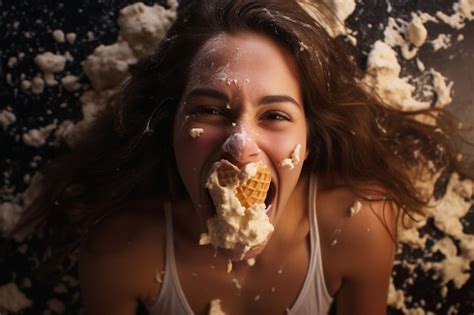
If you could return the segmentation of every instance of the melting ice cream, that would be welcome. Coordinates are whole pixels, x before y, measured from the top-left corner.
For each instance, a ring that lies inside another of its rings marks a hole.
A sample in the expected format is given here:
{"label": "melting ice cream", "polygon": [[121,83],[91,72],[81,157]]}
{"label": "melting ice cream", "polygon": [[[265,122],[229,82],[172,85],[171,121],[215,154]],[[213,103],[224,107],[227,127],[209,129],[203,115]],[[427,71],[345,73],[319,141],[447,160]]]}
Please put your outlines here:
{"label": "melting ice cream", "polygon": [[201,234],[200,245],[212,244],[215,248],[219,247],[231,250],[238,250],[242,259],[248,250],[265,242],[274,228],[266,214],[267,207],[264,202],[270,185],[271,175],[266,165],[262,162],[254,162],[246,164],[241,170],[227,160],[222,160],[214,163],[211,174],[207,180],[206,187],[209,191],[217,213],[207,221],[208,233]]}

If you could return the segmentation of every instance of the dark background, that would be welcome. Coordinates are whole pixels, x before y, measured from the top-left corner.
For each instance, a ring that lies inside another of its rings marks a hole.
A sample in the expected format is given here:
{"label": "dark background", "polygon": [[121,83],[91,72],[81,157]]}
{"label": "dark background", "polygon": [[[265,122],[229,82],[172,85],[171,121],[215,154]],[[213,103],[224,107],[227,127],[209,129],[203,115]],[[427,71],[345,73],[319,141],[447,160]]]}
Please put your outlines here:
{"label": "dark background", "polygon": [[[116,43],[118,30],[116,22],[119,10],[135,1],[105,0],[68,2],[39,0],[10,1],[0,0],[0,111],[8,106],[12,108],[17,120],[5,131],[0,131],[0,172],[2,179],[0,190],[0,202],[15,201],[15,196],[28,188],[23,179],[25,174],[33,175],[43,164],[63,150],[46,145],[39,148],[29,147],[23,144],[20,137],[23,132],[32,128],[48,125],[56,119],[60,122],[67,119],[81,120],[79,97],[86,88],[87,78],[83,75],[80,63],[100,44]],[[74,258],[46,280],[34,280],[31,270],[46,251],[46,246],[33,236],[20,243],[0,238],[0,286],[14,281],[21,291],[34,303],[32,308],[26,309],[20,314],[41,314],[48,309],[47,301],[55,297],[66,305],[65,314],[78,314],[80,306],[80,297],[77,279],[77,265]],[[426,23],[431,40],[439,33],[454,33],[452,47],[434,52],[429,44],[424,45],[418,55],[427,68],[433,67],[454,82],[453,102],[448,108],[467,124],[471,124],[474,119],[473,103],[474,95],[474,22],[457,32],[443,24]],[[448,295],[445,300],[440,296],[441,280],[432,280],[432,274],[426,274],[417,267],[417,278],[414,285],[404,288],[405,296],[413,296],[412,303],[406,302],[407,307],[417,307],[422,299],[427,303],[423,308],[436,314],[446,314],[450,305],[458,305],[459,314],[474,314],[474,277],[470,278],[463,288],[457,290],[448,282]],[[48,87],[39,95],[22,92],[19,88],[20,77],[23,72],[29,80],[39,71],[33,60],[36,55],[45,51],[62,52],[69,51],[74,58],[74,62],[68,62],[65,71],[81,77],[81,82],[85,84],[81,90],[71,93],[58,86]],[[386,0],[357,2],[356,12],[345,22],[347,26],[357,31],[358,45],[352,49],[359,63],[363,68],[372,43],[381,38],[388,18]],[[410,21],[410,12],[418,10],[432,14],[440,10],[450,15],[453,1],[422,1],[399,0],[391,1],[392,9],[391,15]],[[50,32],[60,28],[64,33],[73,32],[77,34],[76,44],[55,43]],[[403,246],[403,251],[396,259],[412,261],[425,256],[424,252]],[[397,273],[393,280],[399,289],[405,277],[412,276],[409,271],[399,265],[393,270]],[[472,206],[463,223],[468,233],[474,234],[474,210]],[[413,61],[408,62],[398,58],[403,68],[402,76],[417,72]],[[25,57],[12,68],[7,67],[8,57],[17,56],[18,52],[25,52]],[[439,238],[443,235],[430,223],[421,231]],[[32,287],[25,286],[24,278],[32,279]],[[85,34],[91,30],[95,37],[90,41]],[[455,41],[457,34],[464,34],[464,41]],[[18,249],[24,244],[28,245],[25,253]],[[390,309],[388,314],[401,314],[398,310]],[[20,22],[17,30],[12,26],[15,21]],[[24,32],[31,32],[31,38],[25,38]],[[444,259],[441,254],[429,259]],[[442,303],[442,309],[435,309],[438,302]],[[57,284],[62,284],[67,290],[60,290]],[[150,5],[157,1],[142,1]],[[474,139],[472,131],[467,138]],[[383,22],[383,28],[376,27]],[[36,165],[30,164],[36,158]],[[7,73],[11,79],[7,81]],[[369,23],[375,27],[369,28]]]}

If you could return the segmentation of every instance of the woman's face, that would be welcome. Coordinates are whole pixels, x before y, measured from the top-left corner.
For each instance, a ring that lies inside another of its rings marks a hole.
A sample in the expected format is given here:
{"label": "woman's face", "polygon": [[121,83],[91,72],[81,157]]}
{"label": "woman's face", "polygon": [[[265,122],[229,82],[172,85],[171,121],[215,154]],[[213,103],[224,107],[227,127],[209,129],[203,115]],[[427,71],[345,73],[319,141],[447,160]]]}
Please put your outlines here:
{"label": "woman's face", "polygon": [[[265,36],[252,33],[222,34],[208,41],[198,53],[191,66],[189,78],[176,115],[173,140],[178,170],[195,208],[204,219],[209,218],[215,211],[205,186],[213,163],[224,158],[240,167],[250,162],[263,161],[271,170],[272,182],[267,203],[272,203],[271,210],[267,214],[274,227],[283,216],[292,215],[286,209],[288,200],[299,178],[304,160],[307,155],[307,130],[300,84],[295,63],[289,53]],[[300,154],[300,162],[295,164],[293,170],[288,166],[281,166],[281,160],[290,159],[297,145],[301,145]],[[234,135],[240,133],[248,140],[229,145]],[[190,131],[202,129],[202,133],[193,137]]]}

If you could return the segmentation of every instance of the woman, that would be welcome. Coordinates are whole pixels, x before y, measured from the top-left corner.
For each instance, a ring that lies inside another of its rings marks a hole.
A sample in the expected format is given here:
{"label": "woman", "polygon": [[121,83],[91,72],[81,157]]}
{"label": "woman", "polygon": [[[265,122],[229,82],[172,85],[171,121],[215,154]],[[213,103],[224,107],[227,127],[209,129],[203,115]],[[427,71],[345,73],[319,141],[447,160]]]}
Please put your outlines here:
{"label": "woman", "polygon": [[[233,314],[326,314],[333,300],[337,314],[382,314],[386,312],[387,289],[396,245],[397,214],[419,212],[426,202],[416,191],[410,174],[426,171],[430,162],[433,171],[458,168],[452,143],[450,121],[442,110],[432,110],[404,113],[386,107],[360,83],[361,74],[348,55],[295,1],[216,0],[193,2],[181,12],[156,53],[136,66],[117,101],[97,122],[76,152],[53,162],[45,173],[47,183],[35,206],[23,219],[19,228],[34,222],[47,224],[46,237],[60,254],[81,240],[79,270],[85,314],[134,314],[139,303],[146,304],[151,314],[207,314],[210,308]],[[271,184],[265,203],[267,220],[272,226],[264,240],[246,251],[238,246],[225,248],[198,244],[218,206],[209,194],[209,176],[216,161],[229,160],[238,170],[254,162],[263,163],[271,173]],[[438,126],[420,122],[420,117],[436,118]],[[423,158],[424,164],[415,159],[414,152]],[[243,141],[229,141],[242,134]],[[445,133],[434,132],[439,126]]]}

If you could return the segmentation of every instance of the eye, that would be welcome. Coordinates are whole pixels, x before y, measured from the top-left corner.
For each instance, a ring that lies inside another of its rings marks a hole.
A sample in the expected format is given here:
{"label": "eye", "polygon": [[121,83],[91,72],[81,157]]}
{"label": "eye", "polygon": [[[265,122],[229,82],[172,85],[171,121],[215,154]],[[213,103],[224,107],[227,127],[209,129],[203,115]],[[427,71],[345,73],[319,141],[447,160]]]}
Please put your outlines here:
{"label": "eye", "polygon": [[277,111],[269,111],[271,112],[267,112],[262,115],[262,120],[272,121],[291,121],[291,119],[289,115],[283,112]]}
{"label": "eye", "polygon": [[204,115],[217,116],[221,116],[225,115],[224,111],[218,107],[205,105],[199,105],[192,108],[189,113],[192,115]]}

